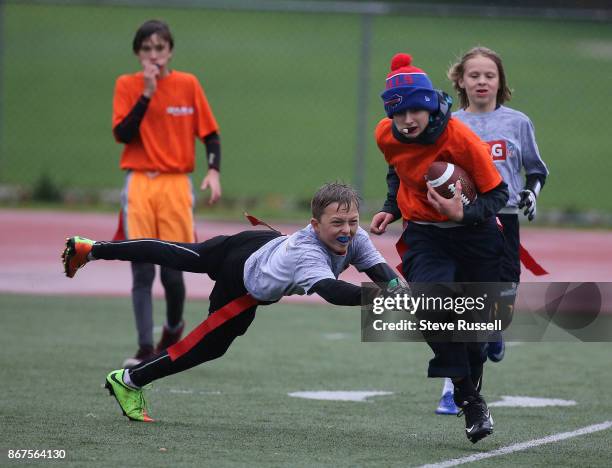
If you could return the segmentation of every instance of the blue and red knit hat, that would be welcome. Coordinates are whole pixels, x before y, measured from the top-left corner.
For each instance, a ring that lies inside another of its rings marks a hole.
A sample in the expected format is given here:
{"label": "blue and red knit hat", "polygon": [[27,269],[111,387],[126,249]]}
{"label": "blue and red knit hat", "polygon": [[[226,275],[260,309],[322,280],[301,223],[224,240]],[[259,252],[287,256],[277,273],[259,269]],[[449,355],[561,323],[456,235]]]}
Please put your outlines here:
{"label": "blue and red knit hat", "polygon": [[413,59],[410,55],[402,53],[398,53],[391,59],[391,70],[386,79],[386,90],[381,94],[387,116],[390,118],[395,114],[409,110],[426,110],[434,114],[438,109],[438,98],[437,93],[426,73],[422,70],[411,65]]}

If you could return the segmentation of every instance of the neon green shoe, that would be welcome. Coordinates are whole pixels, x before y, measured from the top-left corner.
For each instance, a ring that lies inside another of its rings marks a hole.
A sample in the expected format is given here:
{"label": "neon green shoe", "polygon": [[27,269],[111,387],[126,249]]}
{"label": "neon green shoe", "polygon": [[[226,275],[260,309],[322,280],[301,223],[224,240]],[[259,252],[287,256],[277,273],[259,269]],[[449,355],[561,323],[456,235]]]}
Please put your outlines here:
{"label": "neon green shoe", "polygon": [[70,278],[74,277],[78,269],[85,265],[89,261],[87,257],[91,250],[95,241],[83,237],[75,236],[66,239],[66,246],[61,255],[66,276]]}
{"label": "neon green shoe", "polygon": [[123,382],[123,375],[126,369],[121,369],[110,372],[107,376],[105,386],[111,395],[115,397],[125,416],[134,421],[150,422],[154,421],[147,413],[146,403],[142,389],[135,389],[128,386]]}

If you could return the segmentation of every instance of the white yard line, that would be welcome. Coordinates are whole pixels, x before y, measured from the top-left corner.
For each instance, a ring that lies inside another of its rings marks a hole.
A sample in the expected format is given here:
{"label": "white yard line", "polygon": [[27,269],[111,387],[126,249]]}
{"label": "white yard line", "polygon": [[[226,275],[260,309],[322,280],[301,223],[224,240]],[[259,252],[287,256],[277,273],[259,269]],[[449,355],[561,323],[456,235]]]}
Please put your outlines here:
{"label": "white yard line", "polygon": [[423,465],[419,468],[439,468],[450,467],[512,453],[525,450],[542,445],[556,442],[575,437],[605,430],[612,427],[612,421],[606,421],[602,423],[584,427],[573,431],[556,434],[546,437],[540,439],[536,439],[500,448],[489,452],[485,452],[432,464]]}

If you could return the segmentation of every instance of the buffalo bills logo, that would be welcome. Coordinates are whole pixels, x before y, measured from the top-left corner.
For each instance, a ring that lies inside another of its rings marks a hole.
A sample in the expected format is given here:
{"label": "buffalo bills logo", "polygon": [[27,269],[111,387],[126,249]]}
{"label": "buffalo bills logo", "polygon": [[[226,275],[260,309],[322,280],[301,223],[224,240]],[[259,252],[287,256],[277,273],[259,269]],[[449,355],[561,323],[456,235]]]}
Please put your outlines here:
{"label": "buffalo bills logo", "polygon": [[394,107],[398,105],[402,102],[402,96],[395,94],[387,100],[384,101],[384,106],[387,107]]}

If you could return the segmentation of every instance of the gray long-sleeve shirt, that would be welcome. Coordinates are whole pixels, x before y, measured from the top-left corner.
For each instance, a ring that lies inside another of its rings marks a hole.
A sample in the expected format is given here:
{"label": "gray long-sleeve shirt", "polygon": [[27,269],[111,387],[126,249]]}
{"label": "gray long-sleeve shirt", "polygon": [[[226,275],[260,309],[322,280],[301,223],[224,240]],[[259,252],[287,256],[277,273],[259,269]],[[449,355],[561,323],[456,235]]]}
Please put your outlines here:
{"label": "gray long-sleeve shirt", "polygon": [[531,121],[524,113],[504,106],[500,106],[492,112],[484,113],[477,113],[467,112],[463,109],[453,113],[453,117],[457,118],[469,126],[481,139],[489,144],[494,162],[500,174],[508,186],[509,192],[508,208],[516,208],[520,200],[519,192],[523,189],[525,183],[521,173],[524,168],[525,175],[539,174],[545,178],[548,174],[548,170],[540,155],[535,138],[534,127]]}
{"label": "gray long-sleeve shirt", "polygon": [[355,236],[352,240],[345,255],[334,254],[320,241],[312,226],[308,226],[289,236],[281,236],[267,243],[249,257],[245,263],[244,274],[244,283],[247,290],[256,299],[264,301],[278,301],[284,296],[295,295],[312,294],[312,286],[324,279],[335,279],[352,264],[361,272],[386,261],[373,245],[368,235],[362,228],[358,228]]}

